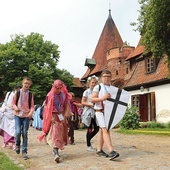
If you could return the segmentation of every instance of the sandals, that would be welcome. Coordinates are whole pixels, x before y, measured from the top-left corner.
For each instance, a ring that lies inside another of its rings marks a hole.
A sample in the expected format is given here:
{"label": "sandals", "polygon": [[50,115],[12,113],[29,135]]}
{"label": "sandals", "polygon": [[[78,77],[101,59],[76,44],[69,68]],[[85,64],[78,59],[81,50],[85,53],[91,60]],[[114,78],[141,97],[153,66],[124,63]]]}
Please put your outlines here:
{"label": "sandals", "polygon": [[15,150],[15,143],[12,143],[12,150]]}
{"label": "sandals", "polygon": [[9,145],[4,143],[2,147],[4,148],[8,146]]}
{"label": "sandals", "polygon": [[[11,149],[12,148],[14,151],[15,149],[15,143],[12,143]],[[4,148],[8,146],[8,144],[3,144],[2,148]]]}

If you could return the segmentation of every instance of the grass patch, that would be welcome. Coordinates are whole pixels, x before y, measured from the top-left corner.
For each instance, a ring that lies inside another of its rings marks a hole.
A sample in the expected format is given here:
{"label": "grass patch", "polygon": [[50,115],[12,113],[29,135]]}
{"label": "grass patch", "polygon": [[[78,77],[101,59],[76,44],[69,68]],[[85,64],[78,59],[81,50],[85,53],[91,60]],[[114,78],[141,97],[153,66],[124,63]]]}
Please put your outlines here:
{"label": "grass patch", "polygon": [[18,166],[17,165],[13,163],[13,161],[8,158],[4,153],[0,152],[0,170],[23,170],[23,168]]}
{"label": "grass patch", "polygon": [[117,129],[116,132],[124,134],[138,134],[153,135],[159,135],[166,136],[170,136],[170,129],[168,128],[163,128],[165,129],[159,128],[146,128],[142,129],[141,128],[133,130],[129,129],[130,130],[124,129]]}

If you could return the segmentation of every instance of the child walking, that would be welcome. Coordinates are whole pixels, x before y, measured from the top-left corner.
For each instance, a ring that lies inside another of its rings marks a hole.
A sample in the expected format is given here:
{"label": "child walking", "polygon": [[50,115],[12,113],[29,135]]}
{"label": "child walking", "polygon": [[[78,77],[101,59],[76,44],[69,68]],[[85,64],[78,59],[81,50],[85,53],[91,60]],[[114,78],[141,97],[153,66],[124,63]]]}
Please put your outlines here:
{"label": "child walking", "polygon": [[[95,151],[97,150],[93,148],[91,143],[91,139],[98,133],[99,129],[99,128],[96,122],[96,118],[94,109],[94,105],[91,101],[91,98],[93,89],[97,83],[98,81],[98,77],[94,76],[88,78],[89,88],[84,91],[83,95],[82,100],[81,102],[84,107],[85,110],[86,108],[86,113],[83,114],[90,114],[90,118],[89,122],[84,122],[86,125],[87,126],[86,141],[87,148],[85,149],[88,151]],[[85,119],[84,121],[86,121]]]}
{"label": "child walking", "polygon": [[71,98],[71,95],[69,94],[67,89],[64,83],[60,80],[55,80],[50,91],[47,95],[45,100],[43,114],[43,122],[42,129],[43,133],[39,138],[40,142],[44,139],[49,146],[52,147],[54,156],[54,160],[58,163],[60,159],[59,149],[63,151],[65,144],[66,146],[69,142],[68,137],[68,126],[67,117],[72,115],[71,110],[70,112],[69,102]]}
{"label": "child walking", "polygon": [[15,92],[21,88],[21,85],[16,85],[13,91],[7,93],[5,99],[1,108],[0,109],[0,115],[2,115],[0,126],[0,135],[2,135],[4,140],[4,143],[2,147],[6,147],[10,142],[12,145],[12,149],[15,150],[15,118],[13,112],[12,103]]}
{"label": "child walking", "polygon": [[[102,83],[100,85],[101,89],[99,89],[99,85],[96,85],[93,90],[93,95],[92,93],[91,101],[96,104],[95,105],[94,107],[97,120],[99,124],[100,129],[99,130],[98,145],[96,155],[97,153],[97,156],[105,157],[109,157],[111,161],[112,160],[118,157],[119,157],[119,153],[113,150],[113,148],[110,135],[110,131],[106,129],[106,127],[104,117],[104,104],[105,100],[111,97],[110,93],[108,93],[109,88],[111,88],[111,72],[108,70],[103,70],[101,74],[101,81]],[[107,155],[103,150],[103,144],[105,143],[109,153]]]}
{"label": "child walking", "polygon": [[30,87],[32,83],[31,79],[27,77],[25,77],[22,81],[22,88],[14,94],[13,103],[12,101],[15,117],[15,129],[16,143],[15,150],[17,154],[20,154],[21,138],[21,134],[22,136],[22,156],[24,160],[28,159],[27,153],[28,137],[29,121],[31,120],[34,110],[34,99],[33,95],[29,90]]}

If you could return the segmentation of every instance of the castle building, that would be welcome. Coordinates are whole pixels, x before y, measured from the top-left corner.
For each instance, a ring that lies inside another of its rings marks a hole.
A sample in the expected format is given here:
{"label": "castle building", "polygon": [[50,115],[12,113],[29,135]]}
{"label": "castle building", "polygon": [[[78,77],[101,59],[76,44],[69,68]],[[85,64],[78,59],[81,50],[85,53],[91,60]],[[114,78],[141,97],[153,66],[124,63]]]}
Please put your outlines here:
{"label": "castle building", "polygon": [[116,26],[112,18],[111,14],[111,10],[109,10],[109,15],[107,19],[93,54],[92,58],[86,58],[84,65],[88,67],[85,73],[82,77],[80,81],[85,83],[89,76],[95,75],[100,77],[102,70],[106,68],[112,72],[112,84],[120,88],[122,88],[132,93],[129,103],[131,105],[138,107],[141,122],[156,121],[165,123],[170,122],[170,104],[166,101],[170,101],[170,86],[169,71],[168,66],[166,62],[168,56],[164,56],[162,59],[152,57],[152,53],[144,54],[145,47],[140,44],[140,39],[136,48],[128,45],[124,43]]}

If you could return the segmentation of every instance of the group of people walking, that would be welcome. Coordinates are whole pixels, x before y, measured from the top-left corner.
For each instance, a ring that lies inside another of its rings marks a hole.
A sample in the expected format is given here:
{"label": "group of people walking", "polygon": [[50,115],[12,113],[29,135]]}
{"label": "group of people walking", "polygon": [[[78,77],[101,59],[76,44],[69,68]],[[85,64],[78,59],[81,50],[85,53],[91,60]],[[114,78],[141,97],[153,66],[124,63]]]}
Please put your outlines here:
{"label": "group of people walking", "polygon": [[[108,70],[103,70],[101,77],[101,81],[100,85],[99,85],[97,76],[88,77],[88,83],[89,87],[84,91],[81,102],[76,102],[74,99],[74,94],[68,91],[66,86],[63,81],[59,80],[55,80],[50,90],[45,99],[44,104],[42,126],[42,134],[37,138],[41,141],[45,141],[52,149],[54,156],[54,160],[58,163],[60,159],[60,155],[59,151],[64,149],[65,145],[70,144],[75,145],[74,136],[74,130],[75,126],[73,124],[72,118],[76,119],[75,118],[75,112],[77,108],[83,107],[82,119],[83,123],[87,126],[86,141],[86,147],[87,151],[91,151],[96,152],[96,156],[109,157],[111,161],[119,156],[119,155],[113,148],[111,140],[110,133],[106,128],[104,117],[104,103],[107,98],[110,98],[110,94],[106,93],[105,89],[109,89],[111,86],[111,72]],[[10,109],[11,116],[13,116],[14,120],[13,124],[15,124],[12,134],[8,132],[0,126],[0,133],[4,138],[4,144],[7,145],[11,139],[11,141],[14,145],[13,149],[15,149],[16,153],[20,155],[21,139],[22,134],[22,155],[24,159],[28,159],[27,153],[28,135],[29,121],[32,117],[34,110],[34,99],[33,94],[28,90],[31,85],[31,80],[28,78],[24,78],[22,82],[22,87],[19,91],[20,93],[18,94],[18,88],[14,93],[12,98],[11,96],[11,104],[6,104]],[[92,138],[98,133],[98,140],[97,149],[93,148],[91,142]],[[0,124],[2,124],[4,116],[4,112],[0,111]],[[103,146],[104,142],[109,152],[107,153],[103,151]],[[10,140],[6,141],[5,134],[6,133],[11,136]]]}

